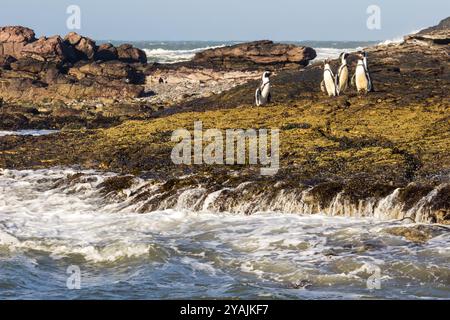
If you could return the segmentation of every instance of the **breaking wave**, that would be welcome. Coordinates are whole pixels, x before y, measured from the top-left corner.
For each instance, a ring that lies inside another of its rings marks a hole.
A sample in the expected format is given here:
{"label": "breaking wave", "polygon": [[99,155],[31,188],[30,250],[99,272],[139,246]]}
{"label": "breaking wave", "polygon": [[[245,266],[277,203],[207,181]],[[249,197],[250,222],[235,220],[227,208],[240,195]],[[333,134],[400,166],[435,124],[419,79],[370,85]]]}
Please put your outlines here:
{"label": "breaking wave", "polygon": [[12,131],[0,130],[0,137],[5,136],[13,135],[26,136],[37,136],[53,134],[58,132],[58,130],[24,130]]}
{"label": "breaking wave", "polygon": [[147,56],[148,62],[156,62],[165,64],[169,64],[188,61],[194,58],[195,54],[209,49],[220,48],[226,45],[220,45],[218,46],[211,46],[192,49],[187,50],[183,49],[178,49],[171,50],[162,48],[150,49],[145,48],[143,49]]}

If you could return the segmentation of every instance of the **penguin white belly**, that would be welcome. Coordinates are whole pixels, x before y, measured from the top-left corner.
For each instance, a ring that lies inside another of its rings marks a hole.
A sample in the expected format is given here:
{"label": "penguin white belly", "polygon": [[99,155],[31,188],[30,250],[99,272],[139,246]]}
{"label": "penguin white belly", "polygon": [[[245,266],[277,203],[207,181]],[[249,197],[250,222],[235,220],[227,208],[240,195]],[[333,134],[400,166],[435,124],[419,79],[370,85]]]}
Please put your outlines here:
{"label": "penguin white belly", "polygon": [[270,93],[270,84],[266,84],[263,89],[261,95],[263,103],[264,104],[268,102],[268,98]]}
{"label": "penguin white belly", "polygon": [[257,89],[255,94],[256,100],[256,105],[259,106],[267,104],[269,102],[270,90],[270,84],[267,84],[263,86],[262,91],[261,88],[259,88]]}
{"label": "penguin white belly", "polygon": [[365,68],[362,66],[357,66],[356,73],[356,87],[358,92],[359,92],[363,91],[367,93],[369,88],[369,81],[366,74]]}
{"label": "penguin white belly", "polygon": [[340,70],[339,77],[339,85],[338,83],[339,92],[344,92],[347,90],[348,86],[349,75],[349,71],[347,66],[345,66]]}
{"label": "penguin white belly", "polygon": [[336,89],[335,82],[331,73],[332,72],[325,72],[324,75],[324,81],[326,90],[329,96],[336,96]]}

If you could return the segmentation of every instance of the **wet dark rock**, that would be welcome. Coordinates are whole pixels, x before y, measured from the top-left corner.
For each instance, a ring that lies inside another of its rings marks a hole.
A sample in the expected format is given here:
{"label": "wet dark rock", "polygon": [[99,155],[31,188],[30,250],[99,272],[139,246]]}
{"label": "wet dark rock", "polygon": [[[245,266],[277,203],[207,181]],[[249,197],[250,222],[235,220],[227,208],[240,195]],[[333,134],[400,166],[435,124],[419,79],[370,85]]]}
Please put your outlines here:
{"label": "wet dark rock", "polygon": [[134,176],[128,175],[130,176],[120,176],[112,177],[107,179],[99,185],[99,189],[100,188],[102,193],[105,194],[117,193],[129,188],[133,185],[134,180]]}
{"label": "wet dark rock", "polygon": [[399,199],[404,205],[404,209],[407,210],[411,209],[415,205],[422,199],[426,196],[433,190],[434,190],[436,186],[430,185],[425,185],[418,183],[412,183],[404,188],[400,189],[399,195]]}
{"label": "wet dark rock", "polygon": [[310,192],[311,196],[319,203],[322,208],[328,207],[333,199],[342,191],[344,187],[343,183],[336,182],[332,181],[320,183],[313,188]]}
{"label": "wet dark rock", "polygon": [[311,282],[308,280],[300,280],[292,284],[291,287],[294,289],[310,289],[312,286],[312,282]]}

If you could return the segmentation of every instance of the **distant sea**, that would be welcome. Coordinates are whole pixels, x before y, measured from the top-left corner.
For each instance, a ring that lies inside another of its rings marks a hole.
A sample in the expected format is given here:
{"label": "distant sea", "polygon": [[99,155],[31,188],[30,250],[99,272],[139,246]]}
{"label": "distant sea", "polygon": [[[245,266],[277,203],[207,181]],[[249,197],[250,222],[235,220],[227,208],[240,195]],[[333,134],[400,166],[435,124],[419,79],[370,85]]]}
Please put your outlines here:
{"label": "distant sea", "polygon": [[[172,63],[187,61],[193,58],[196,53],[203,51],[207,49],[221,47],[241,43],[246,41],[136,41],[132,42],[122,41],[111,41],[114,45],[119,45],[123,43],[130,43],[137,47],[142,49],[146,52],[149,62]],[[380,42],[374,41],[316,41],[286,41],[280,43],[287,43],[302,46],[308,46],[314,48],[318,55],[316,60],[323,60],[329,58],[337,58],[342,51],[351,52],[366,47],[378,44]],[[107,41],[98,41],[101,43]]]}

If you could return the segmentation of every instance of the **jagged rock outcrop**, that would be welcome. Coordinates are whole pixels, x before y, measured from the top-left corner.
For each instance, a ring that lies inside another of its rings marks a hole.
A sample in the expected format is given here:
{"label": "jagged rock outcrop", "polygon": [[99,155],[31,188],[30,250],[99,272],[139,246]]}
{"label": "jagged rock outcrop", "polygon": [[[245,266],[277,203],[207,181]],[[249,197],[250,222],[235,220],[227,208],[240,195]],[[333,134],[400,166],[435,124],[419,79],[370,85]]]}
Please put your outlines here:
{"label": "jagged rock outcrop", "polygon": [[6,102],[19,104],[38,103],[45,101],[61,100],[67,102],[73,100],[105,98],[130,99],[140,97],[144,91],[143,84],[145,80],[135,64],[146,64],[145,52],[130,45],[124,45],[117,48],[110,44],[105,44],[98,47],[93,40],[73,32],[67,34],[63,40],[60,36],[44,37],[36,39],[33,30],[18,26],[0,28],[0,95]]}
{"label": "jagged rock outcrop", "polygon": [[22,48],[21,57],[30,57],[37,60],[47,61],[58,62],[76,61],[76,56],[74,48],[69,45],[59,36],[48,37],[42,37],[35,41],[28,43]]}
{"label": "jagged rock outcrop", "polygon": [[34,31],[28,28],[19,26],[7,26],[0,28],[0,56],[11,56],[17,58],[22,57],[22,50],[25,45],[36,40]]}
{"label": "jagged rock outcrop", "polygon": [[80,35],[75,32],[71,32],[64,38],[65,42],[69,43],[74,49],[76,56],[76,60],[90,60],[94,59],[97,49],[95,42],[91,39]]}
{"label": "jagged rock outcrop", "polygon": [[113,45],[109,43],[104,43],[106,44],[102,44],[99,46],[95,55],[95,60],[107,61],[116,60],[119,58],[117,48],[113,46]]}
{"label": "jagged rock outcrop", "polygon": [[281,44],[277,44],[271,41],[256,41],[251,42],[207,50],[196,54],[192,62],[201,65],[210,65],[216,67],[221,67],[227,69],[239,70],[276,69],[297,69],[308,65],[310,61],[314,59],[317,55],[314,49],[307,47],[302,47],[294,45]]}

